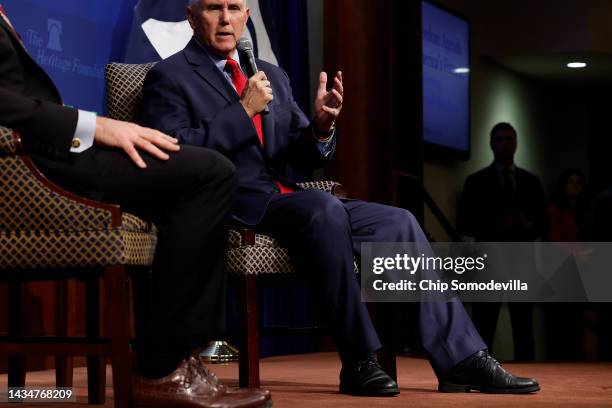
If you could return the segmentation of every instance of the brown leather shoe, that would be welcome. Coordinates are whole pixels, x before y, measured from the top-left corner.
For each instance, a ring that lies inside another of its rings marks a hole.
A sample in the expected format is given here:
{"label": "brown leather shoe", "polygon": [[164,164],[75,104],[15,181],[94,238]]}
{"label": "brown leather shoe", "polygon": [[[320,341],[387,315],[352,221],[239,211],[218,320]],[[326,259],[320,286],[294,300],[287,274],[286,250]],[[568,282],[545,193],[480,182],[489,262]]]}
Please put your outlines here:
{"label": "brown leather shoe", "polygon": [[166,376],[158,379],[148,379],[141,376],[135,375],[133,381],[133,390],[135,406],[140,407],[147,407],[214,408],[249,408],[270,407],[272,403],[269,390],[230,388],[220,384],[216,376],[206,368],[202,361],[196,356],[192,356],[188,359],[183,361],[173,372]]}

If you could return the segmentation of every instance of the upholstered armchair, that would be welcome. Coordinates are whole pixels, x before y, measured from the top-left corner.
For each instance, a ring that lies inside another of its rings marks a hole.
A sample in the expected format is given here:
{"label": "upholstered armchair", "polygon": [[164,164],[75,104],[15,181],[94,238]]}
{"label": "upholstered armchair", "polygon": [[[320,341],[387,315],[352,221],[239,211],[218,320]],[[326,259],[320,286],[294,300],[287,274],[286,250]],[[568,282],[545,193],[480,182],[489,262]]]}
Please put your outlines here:
{"label": "upholstered armchair", "polygon": [[[39,171],[21,146],[19,133],[0,125],[0,281],[8,284],[8,336],[0,337],[0,355],[9,357],[8,385],[12,387],[22,387],[25,383],[25,355],[56,355],[56,381],[58,386],[72,386],[72,359],[67,356],[80,355],[87,356],[89,403],[104,403],[105,377],[104,357],[109,357],[112,368],[115,407],[131,406],[131,386],[130,323],[126,285],[126,271],[148,270],[152,263],[157,238],[154,227],[149,223],[122,211],[120,207],[83,198],[66,191],[49,181]],[[56,337],[26,336],[23,329],[25,318],[22,308],[27,281],[56,281],[55,316]],[[74,322],[74,279],[86,281],[86,337],[69,336]],[[105,328],[106,336],[101,332],[101,303],[106,317]],[[100,288],[102,283],[104,288],[102,297]]]}
{"label": "upholstered armchair", "polygon": [[[252,229],[235,225],[230,231],[228,245],[228,256],[230,281],[237,285],[239,315],[240,319],[239,339],[239,383],[241,387],[258,387],[260,382],[259,367],[260,334],[263,333],[260,320],[260,296],[262,287],[289,281],[299,281],[304,279],[296,271],[289,257],[288,250],[280,246],[273,237],[257,233]],[[107,102],[110,118],[132,121],[135,119],[135,115],[142,98],[142,86],[147,72],[155,64],[130,64],[112,63],[105,66]],[[304,189],[319,189],[341,197],[346,197],[345,189],[338,183],[331,181],[317,181],[299,184]],[[300,333],[319,331],[319,328],[308,328],[312,330],[298,329]],[[290,332],[291,328],[284,330],[274,330],[275,334]]]}

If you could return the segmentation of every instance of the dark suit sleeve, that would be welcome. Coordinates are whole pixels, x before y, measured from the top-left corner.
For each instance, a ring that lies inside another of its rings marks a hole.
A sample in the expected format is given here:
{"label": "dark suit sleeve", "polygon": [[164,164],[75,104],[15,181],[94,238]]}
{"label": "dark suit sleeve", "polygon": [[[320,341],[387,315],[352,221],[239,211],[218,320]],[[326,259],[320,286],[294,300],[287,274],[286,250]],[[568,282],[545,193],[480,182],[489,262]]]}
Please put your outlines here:
{"label": "dark suit sleeve", "polygon": [[[75,109],[66,108],[55,102],[29,97],[18,91],[20,86],[28,81],[24,67],[28,63],[20,61],[19,51],[6,30],[0,26],[0,124],[19,131],[24,142],[29,149],[61,156],[68,156],[78,117],[78,113]],[[43,71],[39,70],[42,76]]]}
{"label": "dark suit sleeve", "polygon": [[141,123],[176,137],[181,143],[212,148],[227,156],[231,156],[234,152],[242,149],[249,145],[260,143],[252,121],[238,101],[227,106],[211,114],[211,116],[192,123],[190,108],[187,99],[183,95],[179,85],[174,82],[172,75],[156,67],[149,71],[144,84],[143,97],[145,101],[139,116]]}
{"label": "dark suit sleeve", "polygon": [[24,142],[28,147],[40,152],[45,152],[60,156],[68,156],[78,119],[78,111],[55,103],[33,99],[8,89],[0,87],[0,125],[19,131]]}
{"label": "dark suit sleeve", "polygon": [[295,167],[310,171],[315,170],[322,166],[325,162],[331,159],[335,150],[336,143],[335,136],[328,145],[316,141],[311,129],[310,125],[306,130],[302,131],[299,138],[290,146],[288,163]]}
{"label": "dark suit sleeve", "polygon": [[[205,117],[195,117],[193,104],[200,100],[205,102],[207,95],[193,95],[193,90],[181,80],[181,76],[176,70],[177,65],[169,64],[160,64],[149,71],[145,80],[143,91],[143,102],[139,116],[139,123],[154,128],[176,137],[181,143],[207,147],[216,150],[230,158],[236,153],[250,146],[257,146],[260,142],[252,120],[247,114],[238,100],[206,113]],[[286,163],[299,168],[310,169],[319,167],[326,158],[317,147],[319,145],[314,138],[308,120],[293,99],[287,75],[276,67],[265,65],[277,82],[272,86],[275,92],[274,117],[275,134],[279,137],[288,138],[285,144],[288,148],[276,157],[272,158],[273,166],[278,169],[282,169]]]}
{"label": "dark suit sleeve", "polygon": [[457,217],[457,229],[460,234],[475,238],[477,235],[477,229],[478,217],[476,212],[476,208],[478,203],[477,192],[473,176],[469,176],[466,180],[459,201]]}

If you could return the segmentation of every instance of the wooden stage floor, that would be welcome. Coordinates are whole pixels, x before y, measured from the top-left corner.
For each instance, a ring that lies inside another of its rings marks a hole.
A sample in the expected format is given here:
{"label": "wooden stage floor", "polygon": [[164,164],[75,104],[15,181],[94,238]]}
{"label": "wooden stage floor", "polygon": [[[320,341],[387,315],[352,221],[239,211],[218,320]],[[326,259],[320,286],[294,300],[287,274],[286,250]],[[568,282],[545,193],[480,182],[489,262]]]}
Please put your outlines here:
{"label": "wooden stage floor", "polygon": [[[398,357],[398,372],[401,394],[392,398],[375,398],[353,397],[338,394],[338,375],[340,364],[335,353],[318,353],[266,358],[261,361],[262,386],[271,390],[275,407],[331,407],[335,408],[362,407],[438,407],[442,408],[459,407],[463,408],[476,407],[612,407],[612,363],[559,362],[508,364],[503,365],[515,374],[535,377],[539,379],[542,389],[539,393],[531,395],[491,395],[475,393],[463,394],[443,394],[436,391],[437,382],[427,361],[408,357]],[[54,407],[86,407],[86,377],[84,368],[76,368],[75,373],[75,388],[78,398],[77,403],[62,404],[58,403],[48,404]],[[28,387],[53,386],[54,370],[28,373],[27,382]],[[226,384],[237,383],[238,364],[210,366]],[[107,367],[107,407],[113,407],[110,367]],[[6,375],[0,375],[0,391],[6,392]],[[11,407],[42,407],[44,404],[10,404]]]}

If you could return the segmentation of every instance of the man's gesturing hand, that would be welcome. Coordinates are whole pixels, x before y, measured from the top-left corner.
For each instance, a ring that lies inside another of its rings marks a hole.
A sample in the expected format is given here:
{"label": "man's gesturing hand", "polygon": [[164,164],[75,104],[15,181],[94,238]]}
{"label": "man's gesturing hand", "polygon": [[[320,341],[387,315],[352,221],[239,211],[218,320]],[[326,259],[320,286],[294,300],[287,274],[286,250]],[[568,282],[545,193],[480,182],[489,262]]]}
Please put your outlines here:
{"label": "man's gesturing hand", "polygon": [[314,122],[318,129],[322,131],[329,132],[333,126],[334,122],[339,115],[342,107],[343,99],[343,93],[342,72],[338,71],[334,79],[334,84],[331,90],[327,91],[327,75],[325,72],[321,72],[319,78],[319,84],[316,97],[314,104]]}
{"label": "man's gesturing hand", "polygon": [[248,79],[248,80],[244,90],[243,91],[240,101],[249,117],[253,117],[257,114],[264,110],[264,109],[269,102],[273,100],[272,88],[264,72],[260,71]]}
{"label": "man's gesturing hand", "polygon": [[96,117],[96,128],[94,138],[95,143],[100,145],[119,148],[125,151],[138,167],[145,169],[146,165],[137,150],[138,149],[142,150],[161,160],[165,160],[169,159],[169,155],[160,149],[164,149],[171,152],[175,152],[179,150],[178,140],[153,129],[142,127],[137,124],[115,120],[103,117]]}

